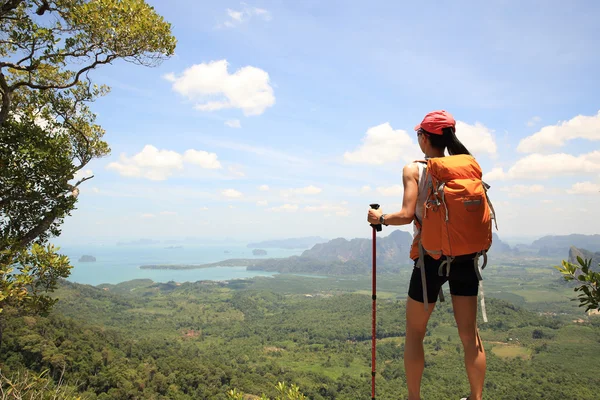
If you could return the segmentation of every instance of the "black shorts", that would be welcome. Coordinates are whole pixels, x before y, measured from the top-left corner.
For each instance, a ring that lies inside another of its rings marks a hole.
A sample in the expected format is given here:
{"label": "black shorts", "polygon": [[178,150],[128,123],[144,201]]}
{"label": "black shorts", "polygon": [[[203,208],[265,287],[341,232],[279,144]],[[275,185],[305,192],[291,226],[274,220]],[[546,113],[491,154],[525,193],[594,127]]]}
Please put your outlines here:
{"label": "black shorts", "polygon": [[[478,296],[479,282],[476,274],[473,259],[460,260],[456,260],[452,262],[450,270],[450,276],[446,277],[446,268],[444,268],[443,276],[439,276],[438,270],[444,258],[436,260],[426,254],[425,259],[425,268],[428,302],[433,303],[437,301],[440,289],[444,283],[449,282],[450,292],[453,295],[466,296]],[[421,275],[420,269],[416,267],[416,260],[410,282],[408,294],[410,298],[419,302],[423,303],[423,293]]]}

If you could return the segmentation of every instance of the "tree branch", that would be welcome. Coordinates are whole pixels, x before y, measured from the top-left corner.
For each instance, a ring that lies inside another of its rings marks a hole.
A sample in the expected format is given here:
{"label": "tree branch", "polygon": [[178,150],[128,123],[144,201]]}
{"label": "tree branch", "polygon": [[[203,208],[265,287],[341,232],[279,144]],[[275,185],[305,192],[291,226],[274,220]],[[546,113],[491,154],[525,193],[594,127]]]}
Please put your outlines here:
{"label": "tree branch", "polygon": [[25,234],[22,238],[18,240],[16,244],[13,248],[20,249],[25,248],[39,236],[48,230],[56,218],[56,214],[52,211],[47,214],[37,226],[33,228]]}
{"label": "tree branch", "polygon": [[49,89],[67,89],[76,85],[79,81],[81,75],[99,65],[107,64],[111,62],[117,58],[118,55],[112,54],[106,56],[105,60],[99,60],[97,55],[95,61],[90,65],[78,71],[73,80],[69,83],[60,85],[60,84],[53,85],[35,84],[30,81],[25,81],[17,82],[10,86],[8,90],[13,91],[22,86],[26,86],[32,89],[46,90]]}
{"label": "tree branch", "polygon": [[[17,62],[17,65],[19,65],[23,62],[27,60],[32,60],[35,53],[36,47],[36,41],[35,36],[32,40],[31,45],[31,49],[30,54]],[[38,63],[35,63],[31,62],[29,68],[32,69],[37,66]]]}
{"label": "tree branch", "polygon": [[7,14],[15,9],[19,6],[19,4],[24,2],[24,0],[7,0],[0,8],[0,18],[2,18]]}
{"label": "tree branch", "polygon": [[[51,209],[38,225],[33,228],[26,233],[21,239],[19,239],[13,249],[20,249],[25,248],[38,237],[49,229],[53,222],[56,220],[57,216],[55,211]],[[69,188],[73,196],[77,197],[78,192],[79,194],[78,186],[82,183],[93,178],[93,174],[92,176],[83,178],[78,181],[75,185],[69,185]]]}
{"label": "tree branch", "polygon": [[95,175],[91,175],[91,176],[80,179],[73,187],[74,188],[76,188],[82,183],[95,177],[93,176]]}
{"label": "tree branch", "polygon": [[4,62],[0,62],[0,68],[4,68],[6,67],[17,70],[22,71],[29,72],[36,68],[37,67],[33,64],[28,66],[22,66],[18,64],[24,61],[25,61],[31,57],[32,56],[27,56],[21,60],[17,63]]}
{"label": "tree branch", "polygon": [[9,87],[4,76],[0,70],[0,90],[2,97],[2,104],[0,108],[0,126],[2,126],[8,117],[10,107],[11,99],[11,92]]}

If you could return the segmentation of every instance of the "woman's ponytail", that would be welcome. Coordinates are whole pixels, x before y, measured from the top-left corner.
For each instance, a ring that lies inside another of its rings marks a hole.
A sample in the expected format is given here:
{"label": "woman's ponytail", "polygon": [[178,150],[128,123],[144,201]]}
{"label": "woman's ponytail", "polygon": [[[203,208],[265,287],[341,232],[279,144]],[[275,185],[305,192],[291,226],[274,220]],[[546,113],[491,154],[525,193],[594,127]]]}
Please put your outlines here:
{"label": "woman's ponytail", "polygon": [[467,148],[463,145],[457,137],[455,133],[455,128],[453,127],[442,128],[442,136],[445,146],[448,150],[449,155],[458,155],[460,154],[471,155]]}
{"label": "woman's ponytail", "polygon": [[427,135],[432,146],[438,149],[443,150],[447,149],[450,156],[451,155],[457,155],[461,154],[472,155],[468,150],[460,141],[456,136],[454,127],[447,127],[442,129],[442,135],[433,134],[426,131],[422,129],[419,131]]}

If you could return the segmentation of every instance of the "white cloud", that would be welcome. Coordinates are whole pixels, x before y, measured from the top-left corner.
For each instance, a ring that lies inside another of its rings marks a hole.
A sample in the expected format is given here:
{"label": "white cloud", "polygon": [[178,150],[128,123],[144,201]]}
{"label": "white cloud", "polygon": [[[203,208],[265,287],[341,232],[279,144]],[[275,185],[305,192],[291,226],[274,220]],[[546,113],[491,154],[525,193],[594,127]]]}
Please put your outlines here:
{"label": "white cloud", "polygon": [[209,210],[209,208],[205,206],[198,209],[200,211],[205,211]]}
{"label": "white cloud", "polygon": [[264,184],[263,186],[262,184],[259,188],[260,191],[269,191],[270,189],[268,185]]}
{"label": "white cloud", "polygon": [[271,211],[280,212],[294,212],[298,210],[298,205],[292,204],[284,204],[284,205],[277,207],[270,208]]}
{"label": "white cloud", "polygon": [[530,127],[532,127],[534,126],[541,121],[541,118],[538,116],[534,116],[528,121],[526,125]]}
{"label": "white cloud", "polygon": [[506,178],[506,174],[504,172],[502,168],[498,167],[494,168],[489,172],[483,175],[483,180],[487,182],[492,181],[502,180]]}
{"label": "white cloud", "polygon": [[229,18],[224,22],[222,26],[229,28],[233,28],[255,17],[259,17],[265,21],[270,21],[272,18],[271,14],[268,10],[260,8],[254,7],[249,6],[242,2],[243,9],[238,11],[238,10],[227,9],[226,12]]}
{"label": "white cloud", "polygon": [[490,180],[527,179],[546,179],[559,176],[588,174],[592,174],[600,172],[600,151],[593,152],[576,156],[569,154],[561,153],[545,155],[541,154],[531,154],[519,160],[506,172],[501,168],[495,168],[489,173],[484,176],[484,179]]}
{"label": "white cloud", "polygon": [[281,195],[285,197],[288,197],[292,195],[314,195],[318,194],[322,192],[322,189],[311,185],[306,187],[293,189],[289,189],[281,191]]}
{"label": "white cloud", "polygon": [[231,19],[241,22],[243,18],[244,13],[241,11],[236,11],[229,9],[227,9],[227,13]]}
{"label": "white cloud", "polygon": [[263,207],[268,205],[268,202],[264,200],[260,200],[262,201],[257,201],[257,206],[261,206]]}
{"label": "white cloud", "polygon": [[516,197],[520,197],[533,194],[538,194],[544,192],[544,186],[537,184],[532,185],[515,185],[508,187],[502,187],[500,190],[508,193],[508,196],[512,198]]}
{"label": "white cloud", "polygon": [[241,68],[231,75],[228,71],[228,62],[223,60],[200,64],[196,64],[188,68],[179,76],[168,74],[163,77],[172,82],[173,90],[191,100],[196,102],[195,108],[201,111],[213,111],[232,108],[242,109],[245,116],[262,114],[269,107],[275,105],[275,98],[273,89],[270,84],[269,74],[264,70],[251,66]]}
{"label": "white cloud", "polygon": [[162,211],[161,210],[160,215],[171,216],[177,215],[177,212],[171,211]]}
{"label": "white cloud", "polygon": [[145,214],[141,214],[141,218],[149,219],[150,218],[154,218],[155,216],[154,214],[148,213],[143,213]]}
{"label": "white cloud", "polygon": [[241,123],[239,120],[235,119],[233,120],[229,120],[225,121],[225,125],[231,128],[241,128]]}
{"label": "white cloud", "polygon": [[401,185],[393,185],[391,186],[383,187],[379,187],[377,188],[377,192],[383,196],[395,196],[399,197],[403,196],[403,186]]}
{"label": "white cloud", "polygon": [[92,189],[91,189],[93,193],[100,193],[100,189],[96,187],[92,187]]}
{"label": "white cloud", "polygon": [[166,150],[159,150],[155,147],[151,145],[147,145],[138,153],[129,159],[124,153],[120,157],[119,162],[113,162],[107,165],[107,169],[115,171],[123,176],[130,177],[141,177],[152,180],[164,180],[170,176],[174,170],[179,170],[183,169],[183,157],[177,152]]}
{"label": "white cloud", "polygon": [[344,159],[347,163],[381,165],[387,163],[396,162],[402,159],[406,161],[411,161],[419,157],[420,151],[418,146],[405,130],[394,130],[388,122],[368,129],[365,136],[362,140],[363,144],[354,151],[344,153]]}
{"label": "white cloud", "polygon": [[246,175],[244,171],[242,166],[238,166],[234,165],[228,168],[228,171],[233,175],[239,177],[245,177]]}
{"label": "white cloud", "polygon": [[209,153],[205,151],[201,151],[190,149],[185,151],[184,156],[184,161],[193,164],[198,165],[206,169],[218,169],[222,168],[217,156],[215,153]]}
{"label": "white cloud", "polygon": [[366,185],[364,186],[360,189],[360,193],[364,194],[369,193],[370,193],[372,189],[371,188],[370,186]]}
{"label": "white cloud", "polygon": [[465,146],[469,151],[475,155],[480,154],[488,154],[495,157],[497,150],[497,146],[493,135],[493,131],[477,121],[474,126],[461,121],[456,121],[456,134],[458,138]]}
{"label": "white cloud", "polygon": [[600,184],[596,184],[588,181],[584,182],[580,182],[573,184],[571,188],[567,192],[570,194],[593,194],[600,195]]}
{"label": "white cloud", "polygon": [[566,142],[577,138],[586,139],[592,141],[600,141],[600,110],[596,116],[587,116],[579,115],[568,121],[564,121],[560,122],[556,125],[543,127],[541,130],[534,134],[521,140],[517,148],[518,152],[532,153],[542,151],[547,148],[554,148],[563,146]]}
{"label": "white cloud", "polygon": [[227,189],[223,191],[222,190],[222,195],[229,198],[238,198],[242,197],[242,193],[234,189]]}
{"label": "white cloud", "polygon": [[122,176],[129,177],[144,178],[158,181],[167,179],[174,171],[184,169],[184,163],[194,164],[206,169],[220,169],[221,165],[216,154],[192,149],[187,150],[183,155],[177,152],[168,150],[160,150],[151,145],[146,145],[140,152],[131,157],[121,154],[118,162],[111,162],[105,167],[109,170],[113,170]]}

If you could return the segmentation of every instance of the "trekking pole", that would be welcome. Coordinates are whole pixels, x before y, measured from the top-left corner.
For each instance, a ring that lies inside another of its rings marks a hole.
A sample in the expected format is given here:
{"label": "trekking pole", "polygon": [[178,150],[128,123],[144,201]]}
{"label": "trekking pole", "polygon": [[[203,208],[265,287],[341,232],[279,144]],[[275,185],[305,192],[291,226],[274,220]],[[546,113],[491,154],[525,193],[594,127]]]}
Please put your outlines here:
{"label": "trekking pole", "polygon": [[[372,369],[371,373],[372,377],[371,383],[372,389],[372,400],[375,400],[375,388],[376,366],[376,232],[383,230],[381,224],[371,224],[372,230],[372,247],[373,245],[372,270],[372,361],[371,365]],[[379,204],[370,204],[371,208],[376,210],[380,208]]]}

